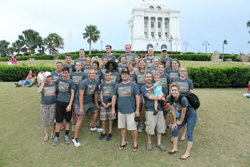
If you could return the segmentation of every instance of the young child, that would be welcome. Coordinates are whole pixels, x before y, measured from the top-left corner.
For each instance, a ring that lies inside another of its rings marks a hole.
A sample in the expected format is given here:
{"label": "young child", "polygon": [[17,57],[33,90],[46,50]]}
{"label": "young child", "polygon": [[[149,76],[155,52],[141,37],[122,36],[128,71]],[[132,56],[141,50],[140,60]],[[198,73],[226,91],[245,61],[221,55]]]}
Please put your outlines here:
{"label": "young child", "polygon": [[107,70],[105,73],[105,80],[102,84],[101,82],[100,90],[101,106],[100,119],[102,122],[103,133],[100,135],[99,140],[103,140],[106,136],[106,121],[107,117],[106,119],[107,116],[109,120],[109,133],[106,139],[106,141],[107,141],[111,140],[112,136],[112,120],[113,120],[116,118],[112,116],[111,107],[111,101],[113,90],[116,84],[112,81],[111,80],[111,72]]}
{"label": "young child", "polygon": [[58,93],[56,105],[56,115],[55,113],[56,119],[56,136],[54,139],[53,145],[55,146],[58,145],[59,141],[59,137],[61,122],[62,124],[64,117],[66,121],[65,135],[64,139],[66,144],[70,144],[69,135],[70,123],[72,115],[72,107],[74,98],[75,90],[75,85],[74,81],[69,78],[70,75],[69,71],[69,67],[63,67],[62,70],[62,78],[58,78],[56,82],[58,85]]}
{"label": "young child", "polygon": [[146,88],[147,91],[154,89],[154,95],[158,97],[158,99],[153,102],[155,102],[154,104],[155,110],[153,114],[154,115],[156,115],[158,112],[157,107],[158,109],[158,100],[165,100],[164,95],[162,91],[162,85],[161,87],[162,82],[161,84],[160,79],[161,78],[159,73],[155,73],[154,76],[154,82],[155,80],[154,86],[153,86],[150,88]]}

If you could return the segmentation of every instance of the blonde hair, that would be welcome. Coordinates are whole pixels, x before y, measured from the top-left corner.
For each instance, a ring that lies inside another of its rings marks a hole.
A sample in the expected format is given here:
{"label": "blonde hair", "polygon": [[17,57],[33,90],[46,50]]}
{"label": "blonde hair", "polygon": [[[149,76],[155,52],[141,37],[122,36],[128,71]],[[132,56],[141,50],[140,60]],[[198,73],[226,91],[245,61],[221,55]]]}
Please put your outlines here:
{"label": "blonde hair", "polygon": [[155,79],[156,76],[160,78],[161,75],[157,72],[158,73],[156,73],[153,75]]}
{"label": "blonde hair", "polygon": [[131,48],[131,45],[130,44],[126,44],[125,47],[128,46]]}
{"label": "blonde hair", "polygon": [[181,70],[181,68],[185,69],[186,70],[186,74],[185,77],[188,78],[190,78],[188,76],[188,72],[186,67],[180,67],[179,70]]}
{"label": "blonde hair", "polygon": [[143,59],[139,59],[139,62],[138,62],[136,75],[139,75],[140,71],[140,67],[139,64],[142,60],[144,63],[144,69],[145,75],[148,71],[145,61]]}
{"label": "blonde hair", "polygon": [[175,61],[178,63],[178,70],[181,66],[181,64],[177,58],[174,58],[172,61],[172,62]]}
{"label": "blonde hair", "polygon": [[178,82],[173,82],[170,86],[170,88],[176,87],[179,91],[180,90],[180,86]]}
{"label": "blonde hair", "polygon": [[133,61],[129,61],[127,64],[127,68],[130,64],[131,65],[134,67],[135,65]]}

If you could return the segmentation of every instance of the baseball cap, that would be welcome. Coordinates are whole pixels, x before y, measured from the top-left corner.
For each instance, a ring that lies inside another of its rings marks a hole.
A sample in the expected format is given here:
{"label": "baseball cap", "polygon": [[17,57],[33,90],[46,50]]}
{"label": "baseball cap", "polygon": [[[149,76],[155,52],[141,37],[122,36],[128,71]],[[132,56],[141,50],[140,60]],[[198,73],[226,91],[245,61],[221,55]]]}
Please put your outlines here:
{"label": "baseball cap", "polygon": [[167,48],[164,48],[161,50],[162,52],[165,51],[167,52]]}
{"label": "baseball cap", "polygon": [[45,79],[46,78],[49,76],[51,76],[51,73],[49,72],[45,72],[44,75]]}
{"label": "baseball cap", "polygon": [[40,68],[40,71],[44,71],[44,68]]}
{"label": "baseball cap", "polygon": [[129,70],[127,68],[123,68],[125,69],[122,69],[121,74],[124,73],[130,74]]}

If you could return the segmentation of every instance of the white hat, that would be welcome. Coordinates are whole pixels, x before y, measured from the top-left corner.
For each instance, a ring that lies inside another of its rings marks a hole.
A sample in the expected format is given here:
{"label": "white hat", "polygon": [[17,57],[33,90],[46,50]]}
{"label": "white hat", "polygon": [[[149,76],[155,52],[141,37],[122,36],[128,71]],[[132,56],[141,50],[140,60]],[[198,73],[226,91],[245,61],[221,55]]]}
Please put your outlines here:
{"label": "white hat", "polygon": [[47,72],[44,73],[44,77],[47,78],[49,76],[51,76],[51,73],[47,71]]}
{"label": "white hat", "polygon": [[167,52],[167,48],[164,48],[161,50],[162,52],[165,51]]}

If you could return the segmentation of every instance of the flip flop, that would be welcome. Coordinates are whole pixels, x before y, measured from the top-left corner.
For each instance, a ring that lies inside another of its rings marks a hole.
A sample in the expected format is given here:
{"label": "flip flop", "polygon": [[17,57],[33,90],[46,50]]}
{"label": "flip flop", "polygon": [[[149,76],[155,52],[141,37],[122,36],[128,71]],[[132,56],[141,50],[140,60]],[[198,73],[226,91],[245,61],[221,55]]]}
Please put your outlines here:
{"label": "flip flop", "polygon": [[54,139],[54,135],[52,133],[51,137],[52,141]]}
{"label": "flip flop", "polygon": [[180,157],[181,160],[185,160],[189,158],[190,157],[192,156],[190,155],[185,158]]}
{"label": "flip flop", "polygon": [[[138,144],[137,147],[132,146],[134,147],[132,147],[132,151],[133,152],[137,152],[138,150]],[[137,150],[135,151],[133,151],[133,150]]]}
{"label": "flip flop", "polygon": [[[121,151],[127,146],[127,142],[125,145],[120,145],[118,149]],[[120,148],[121,148],[121,149],[120,150]]]}
{"label": "flip flop", "polygon": [[44,142],[47,142],[49,139],[48,135],[47,137],[44,137]]}
{"label": "flip flop", "polygon": [[168,153],[170,154],[174,154],[178,152],[178,150],[174,151],[173,150],[169,150]]}

